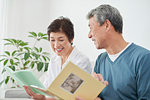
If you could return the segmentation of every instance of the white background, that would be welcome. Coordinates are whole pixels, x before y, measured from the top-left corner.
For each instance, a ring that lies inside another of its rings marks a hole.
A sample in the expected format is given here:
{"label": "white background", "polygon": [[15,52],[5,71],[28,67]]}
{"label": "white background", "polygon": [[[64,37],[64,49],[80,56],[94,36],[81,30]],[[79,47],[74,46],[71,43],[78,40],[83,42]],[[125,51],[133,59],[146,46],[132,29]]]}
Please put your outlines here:
{"label": "white background", "polygon": [[[101,52],[101,50],[96,50],[96,49],[93,43],[88,37],[89,28],[88,27],[88,21],[86,18],[87,13],[93,8],[97,7],[101,4],[107,3],[114,6],[119,9],[119,10],[123,17],[124,25],[123,34],[126,40],[143,46],[149,49],[150,49],[149,41],[150,33],[149,35],[150,29],[150,18],[150,1],[148,0],[6,0],[7,2],[7,8],[5,14],[5,30],[5,37],[9,37],[14,38],[21,39],[25,41],[31,41],[31,46],[33,40],[31,40],[27,37],[27,33],[31,31],[40,32],[46,33],[47,29],[47,27],[50,23],[51,21],[60,16],[65,16],[71,19],[71,20],[74,24],[75,30],[75,36],[74,43],[78,48],[79,50],[89,57],[91,61],[94,61]],[[41,44],[49,51],[50,49],[50,44],[47,42],[43,41]]]}
{"label": "white background", "polygon": [[[35,32],[41,32],[46,33],[48,25],[49,25],[51,21],[61,16],[69,17],[74,24],[75,34],[74,45],[76,45],[80,51],[90,58],[91,61],[94,62],[99,54],[105,50],[97,50],[94,45],[92,41],[88,38],[88,34],[89,30],[88,25],[88,21],[86,18],[87,13],[92,9],[100,5],[100,4],[104,4],[106,3],[116,7],[120,12],[123,18],[124,23],[123,30],[123,35],[127,41],[132,42],[133,42],[144,47],[148,49],[150,49],[150,44],[149,46],[150,40],[150,0],[0,0],[0,51],[1,55],[3,51],[3,43],[2,39],[5,38],[13,38],[20,39],[26,41],[30,41],[31,46],[34,40],[29,39],[27,36],[28,36],[28,32],[34,31]],[[46,51],[51,51],[49,42],[43,41],[38,45],[44,47]]]}

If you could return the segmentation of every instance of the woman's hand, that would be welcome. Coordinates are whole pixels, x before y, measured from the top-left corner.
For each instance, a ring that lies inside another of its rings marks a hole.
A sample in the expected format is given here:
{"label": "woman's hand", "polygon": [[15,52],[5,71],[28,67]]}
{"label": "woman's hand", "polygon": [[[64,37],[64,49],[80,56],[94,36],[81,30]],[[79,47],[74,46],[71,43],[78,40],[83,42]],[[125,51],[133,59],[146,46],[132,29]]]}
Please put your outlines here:
{"label": "woman's hand", "polygon": [[23,86],[26,92],[29,96],[31,96],[32,99],[37,100],[55,100],[57,99],[51,98],[47,98],[43,95],[34,93],[28,86]]}
{"label": "woman's hand", "polygon": [[28,86],[23,86],[26,92],[30,97],[31,95],[31,99],[32,98],[35,100],[46,100],[46,97],[43,95],[34,93]]}

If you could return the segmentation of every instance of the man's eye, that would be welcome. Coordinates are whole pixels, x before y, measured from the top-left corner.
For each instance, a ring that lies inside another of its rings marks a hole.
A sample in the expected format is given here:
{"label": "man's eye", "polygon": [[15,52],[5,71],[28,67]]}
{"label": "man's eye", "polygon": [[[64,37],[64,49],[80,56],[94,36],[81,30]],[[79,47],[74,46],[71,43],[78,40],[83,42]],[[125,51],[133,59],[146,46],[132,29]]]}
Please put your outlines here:
{"label": "man's eye", "polygon": [[54,42],[56,40],[51,40],[51,42]]}
{"label": "man's eye", "polygon": [[61,42],[65,40],[60,40]]}

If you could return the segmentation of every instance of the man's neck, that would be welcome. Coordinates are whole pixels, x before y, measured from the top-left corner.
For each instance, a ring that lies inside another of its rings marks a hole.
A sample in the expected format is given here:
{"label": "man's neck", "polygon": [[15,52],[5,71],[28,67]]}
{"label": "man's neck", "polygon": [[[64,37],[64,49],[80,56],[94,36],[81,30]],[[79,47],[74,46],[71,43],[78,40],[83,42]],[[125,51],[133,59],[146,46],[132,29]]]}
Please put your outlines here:
{"label": "man's neck", "polygon": [[115,41],[115,39],[113,43],[110,44],[112,45],[109,45],[109,46],[106,50],[108,54],[113,55],[118,53],[124,49],[128,44],[128,42],[126,42],[122,37],[122,39]]}

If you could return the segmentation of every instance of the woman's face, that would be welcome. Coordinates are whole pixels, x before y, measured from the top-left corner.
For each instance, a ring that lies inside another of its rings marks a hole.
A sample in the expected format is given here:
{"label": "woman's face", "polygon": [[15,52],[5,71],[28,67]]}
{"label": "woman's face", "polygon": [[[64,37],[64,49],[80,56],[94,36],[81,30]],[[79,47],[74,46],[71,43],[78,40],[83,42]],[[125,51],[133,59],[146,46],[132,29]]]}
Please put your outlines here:
{"label": "woman's face", "polygon": [[52,49],[58,56],[70,56],[67,54],[70,54],[73,48],[70,42],[69,41],[67,36],[62,32],[51,32],[50,35],[50,41]]}

